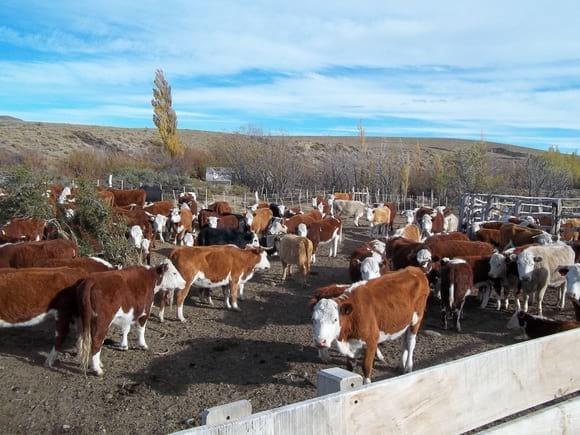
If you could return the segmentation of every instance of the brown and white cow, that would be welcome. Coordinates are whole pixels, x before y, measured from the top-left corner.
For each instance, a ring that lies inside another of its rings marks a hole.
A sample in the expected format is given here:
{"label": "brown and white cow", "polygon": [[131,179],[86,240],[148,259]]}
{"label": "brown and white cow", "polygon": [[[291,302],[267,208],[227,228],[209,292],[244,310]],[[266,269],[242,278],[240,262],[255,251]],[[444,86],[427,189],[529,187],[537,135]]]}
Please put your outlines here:
{"label": "brown and white cow", "polygon": [[384,243],[378,240],[373,240],[357,248],[351,253],[349,265],[349,275],[352,282],[371,279],[368,274],[363,278],[363,263],[366,259],[377,255],[380,259],[380,263],[384,262],[383,254],[384,256],[386,247]]}
{"label": "brown and white cow", "polygon": [[[177,291],[176,299],[177,303],[177,312],[179,320],[184,321],[183,310],[184,301],[192,285],[201,289],[201,293],[206,297],[209,303],[213,305],[210,294],[210,289],[218,287],[229,286],[229,292],[224,289],[224,297],[227,308],[239,311],[237,300],[239,295],[243,295],[244,286],[253,276],[255,271],[269,270],[270,266],[266,252],[260,248],[251,248],[241,249],[235,246],[224,245],[218,246],[184,247],[173,250],[169,257],[185,279],[187,284],[183,290]],[[162,299],[159,316],[162,321],[163,319],[166,300]]]}
{"label": "brown and white cow", "polygon": [[134,204],[140,207],[144,207],[146,199],[146,194],[145,190],[141,189],[128,190],[122,189],[117,189],[109,188],[108,191],[114,195],[114,206],[117,207],[129,206]]}
{"label": "brown and white cow", "polygon": [[33,267],[34,263],[40,259],[57,258],[73,258],[77,255],[78,249],[77,245],[72,241],[61,239],[56,240],[33,242],[25,242],[0,246],[0,268],[18,268]]}
{"label": "brown and white cow", "polygon": [[448,320],[452,319],[458,332],[462,331],[460,322],[466,297],[472,293],[473,289],[473,272],[471,267],[464,259],[453,259],[443,258],[441,261],[441,270],[440,268],[441,280],[440,290],[441,298],[441,318],[444,329],[448,329]]}
{"label": "brown and white cow", "polygon": [[408,223],[403,227],[396,230],[393,237],[401,237],[416,242],[420,242],[421,238],[421,232],[420,228],[416,225],[412,223]]}
{"label": "brown and white cow", "polygon": [[185,281],[170,261],[166,259],[163,263],[156,267],[140,266],[135,266],[119,270],[93,274],[82,281],[77,288],[78,305],[80,309],[82,325],[82,342],[80,348],[81,365],[86,370],[90,362],[92,370],[99,376],[103,374],[103,367],[100,356],[102,345],[110,326],[114,324],[120,327],[122,331],[121,350],[128,350],[128,335],[132,323],[136,323],[139,336],[139,346],[144,349],[148,348],[145,339],[145,329],[155,294],[159,291],[171,291],[185,288]]}
{"label": "brown and white cow", "polygon": [[175,231],[175,236],[174,243],[184,244],[185,234],[193,232],[193,214],[191,210],[188,205],[184,203],[180,208],[175,207],[172,211],[170,219]]}
{"label": "brown and white cow", "polygon": [[312,316],[314,333],[314,343],[318,348],[327,349],[335,345],[339,352],[349,358],[348,368],[352,370],[352,364],[359,353],[363,353],[363,367],[364,383],[370,383],[373,365],[379,343],[403,337],[404,348],[402,358],[402,365],[405,372],[413,371],[413,354],[416,342],[416,336],[421,326],[429,293],[429,285],[424,273],[420,268],[410,267],[399,271],[388,273],[379,278],[366,282],[357,283],[340,296],[330,299],[321,299],[314,307]]}
{"label": "brown and white cow", "polygon": [[303,237],[307,237],[313,244],[314,251],[313,260],[314,264],[316,261],[316,253],[319,246],[330,245],[329,253],[329,257],[337,257],[338,245],[342,236],[342,224],[339,219],[331,217],[323,220],[313,222],[307,225],[305,224],[299,224],[296,230],[297,234]]}
{"label": "brown and white cow", "polygon": [[43,239],[47,222],[43,219],[29,218],[15,218],[4,224],[0,229],[0,244],[9,243],[13,243],[25,241],[39,241]]}
{"label": "brown and white cow", "polygon": [[166,200],[154,202],[144,207],[143,209],[150,214],[155,215],[159,214],[165,216],[169,216],[174,208],[175,208],[177,204],[175,200]]}
{"label": "brown and white cow", "polygon": [[88,276],[88,272],[81,268],[58,267],[60,268],[53,268],[0,269],[0,328],[34,326],[49,318],[56,318],[55,344],[46,361],[48,367],[53,364],[68,334],[71,321],[78,316],[77,308],[74,298],[74,285],[80,280]]}

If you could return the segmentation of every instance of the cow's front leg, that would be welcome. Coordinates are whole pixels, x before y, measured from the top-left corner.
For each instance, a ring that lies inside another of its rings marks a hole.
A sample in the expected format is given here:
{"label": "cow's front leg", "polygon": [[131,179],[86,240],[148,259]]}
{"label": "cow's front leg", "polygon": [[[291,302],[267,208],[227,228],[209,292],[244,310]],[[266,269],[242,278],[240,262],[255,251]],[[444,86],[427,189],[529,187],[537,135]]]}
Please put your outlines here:
{"label": "cow's front leg", "polygon": [[146,344],[145,337],[145,333],[146,325],[148,318],[148,316],[144,316],[140,318],[139,318],[137,322],[136,328],[138,333],[138,339],[139,345],[142,349],[146,350],[148,349],[148,345]]}
{"label": "cow's front leg", "polygon": [[363,366],[364,384],[368,384],[371,383],[371,378],[373,366],[377,348],[377,344],[375,340],[370,342],[367,342],[367,346],[365,352],[363,360]]}
{"label": "cow's front leg", "polygon": [[237,302],[239,289],[239,284],[236,282],[232,281],[230,284],[230,296],[232,304],[231,308],[236,311],[241,311],[239,307]]}

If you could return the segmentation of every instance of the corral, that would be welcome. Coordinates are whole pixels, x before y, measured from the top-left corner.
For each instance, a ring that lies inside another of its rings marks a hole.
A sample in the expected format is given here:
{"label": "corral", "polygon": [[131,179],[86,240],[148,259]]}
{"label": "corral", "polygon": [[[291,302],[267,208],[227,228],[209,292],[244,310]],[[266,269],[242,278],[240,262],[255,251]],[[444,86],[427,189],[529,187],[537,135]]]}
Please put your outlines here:
{"label": "corral", "polygon": [[[347,267],[349,253],[368,237],[368,227],[354,228],[349,221],[344,231],[345,237],[336,260],[319,255],[307,288],[294,278],[282,285],[280,265],[275,259],[271,270],[248,283],[241,313],[224,311],[219,297],[215,309],[199,303],[195,295],[187,301],[185,312],[188,323],[177,323],[174,310],[168,313],[164,325],[151,319],[148,330],[149,351],[135,350],[135,338],[130,335],[130,351],[123,352],[110,345],[104,350],[109,367],[104,378],[83,375],[74,356],[70,353],[52,370],[42,366],[45,353],[50,349],[52,337],[51,328],[43,325],[27,329],[5,329],[0,332],[0,391],[4,398],[0,411],[2,427],[8,432],[72,430],[76,431],[139,432],[163,433],[186,428],[192,424],[199,424],[199,413],[205,408],[245,398],[250,400],[256,412],[314,397],[316,374],[319,369],[344,365],[344,359],[335,354],[327,364],[321,363],[312,344],[310,314],[307,305],[313,288],[336,282],[348,282]],[[441,337],[419,335],[415,361],[417,369],[514,343],[514,336],[504,328],[511,312],[497,312],[490,308],[482,310],[472,304],[467,307],[463,333],[440,331]],[[392,342],[381,346],[387,362],[376,365],[376,380],[400,375],[397,366],[400,343]],[[439,330],[439,303],[429,303],[425,329]],[[548,294],[547,315],[555,315],[556,295]],[[154,256],[156,262],[169,252],[170,246],[165,244]],[[571,319],[572,314],[569,308],[563,315]],[[116,330],[111,339],[118,341]]]}

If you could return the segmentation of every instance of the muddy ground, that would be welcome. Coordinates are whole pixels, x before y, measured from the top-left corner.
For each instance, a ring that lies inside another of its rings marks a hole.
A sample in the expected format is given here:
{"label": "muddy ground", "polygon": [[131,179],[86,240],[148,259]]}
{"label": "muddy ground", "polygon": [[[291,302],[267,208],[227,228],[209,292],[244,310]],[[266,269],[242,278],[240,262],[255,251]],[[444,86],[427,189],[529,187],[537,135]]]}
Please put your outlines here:
{"label": "muddy ground", "polygon": [[[54,369],[44,368],[43,363],[53,341],[53,322],[26,329],[0,329],[0,433],[96,433],[167,433],[200,424],[199,413],[205,408],[241,399],[250,399],[255,412],[311,398],[316,395],[316,374],[319,369],[343,365],[344,359],[335,354],[328,364],[321,363],[311,342],[310,314],[306,305],[314,288],[336,282],[348,282],[347,263],[351,250],[368,238],[368,227],[355,228],[347,224],[339,257],[334,260],[320,254],[306,288],[292,277],[287,283],[280,283],[281,267],[277,260],[273,258],[271,271],[258,275],[247,285],[245,299],[239,304],[243,312],[224,311],[220,292],[214,292],[215,308],[198,304],[195,289],[185,308],[186,324],[178,323],[174,309],[168,313],[164,324],[158,323],[155,307],[145,335],[150,351],[138,350],[135,332],[130,333],[130,350],[124,352],[107,345],[101,354],[106,374],[101,378],[83,375],[74,356],[73,343]],[[430,300],[425,328],[441,332],[440,337],[419,335],[415,352],[415,370],[517,342],[516,334],[505,329],[510,312],[478,308],[474,302],[466,306],[462,333],[439,329],[439,304]],[[374,380],[397,376],[400,353],[400,341],[380,345],[387,362],[375,364]],[[555,315],[555,296],[549,293],[545,300],[545,315]],[[109,337],[116,341],[120,339],[118,330],[111,330]],[[573,318],[572,308],[568,305],[564,317]],[[168,244],[161,253],[169,253]]]}

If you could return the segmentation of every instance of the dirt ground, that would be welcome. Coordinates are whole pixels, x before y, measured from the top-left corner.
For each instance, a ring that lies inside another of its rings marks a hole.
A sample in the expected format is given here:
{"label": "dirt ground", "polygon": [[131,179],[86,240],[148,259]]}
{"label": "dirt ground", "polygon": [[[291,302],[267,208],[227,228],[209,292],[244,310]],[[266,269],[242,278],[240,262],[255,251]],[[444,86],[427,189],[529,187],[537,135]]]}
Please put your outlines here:
{"label": "dirt ground", "polygon": [[[74,356],[73,342],[54,369],[44,368],[44,360],[53,343],[53,322],[26,329],[0,329],[0,433],[167,433],[200,424],[199,413],[205,408],[241,399],[250,399],[255,413],[316,396],[316,374],[319,369],[344,365],[344,360],[335,353],[328,364],[321,363],[312,344],[310,317],[307,303],[314,288],[336,282],[348,282],[348,257],[353,248],[368,239],[368,227],[355,228],[347,225],[344,232],[344,240],[337,259],[328,259],[324,247],[306,287],[292,277],[285,283],[280,283],[281,265],[274,257],[270,271],[257,275],[246,287],[245,299],[240,302],[241,313],[224,310],[220,292],[214,292],[215,308],[198,304],[195,289],[185,305],[186,324],[177,321],[174,308],[168,313],[164,324],[158,323],[155,307],[145,335],[150,351],[138,350],[135,332],[130,333],[130,350],[123,352],[110,345],[101,352],[106,374],[101,378],[83,375]],[[440,332],[441,336],[419,335],[415,352],[415,370],[517,342],[517,335],[505,328],[511,312],[478,308],[474,302],[466,306],[462,333],[439,329],[439,304],[430,300],[425,328]],[[375,364],[374,381],[399,375],[400,341],[380,345],[387,362]],[[548,293],[545,300],[545,315],[555,316],[555,294]],[[120,337],[119,331],[111,330],[109,337],[117,342]],[[572,308],[568,305],[564,317],[573,318]],[[161,253],[170,252],[168,244]]]}

